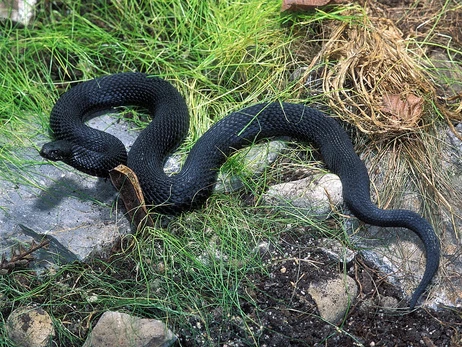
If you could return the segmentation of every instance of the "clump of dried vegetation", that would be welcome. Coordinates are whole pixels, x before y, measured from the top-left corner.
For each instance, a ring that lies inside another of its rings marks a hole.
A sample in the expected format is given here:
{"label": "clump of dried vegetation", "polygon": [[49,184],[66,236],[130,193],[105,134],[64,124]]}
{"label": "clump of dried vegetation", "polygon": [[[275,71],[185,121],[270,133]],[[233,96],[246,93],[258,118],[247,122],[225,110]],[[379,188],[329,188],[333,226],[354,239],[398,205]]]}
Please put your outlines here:
{"label": "clump of dried vegetation", "polygon": [[365,17],[360,23],[343,23],[335,29],[333,34],[320,53],[317,58],[337,62],[333,64],[327,64],[322,72],[324,92],[328,97],[330,107],[343,118],[355,124],[362,132],[376,134],[394,134],[411,130],[428,125],[431,120],[424,118],[424,100],[433,100],[435,89],[407,52],[406,46],[399,30],[387,19]]}
{"label": "clump of dried vegetation", "polygon": [[[348,15],[351,20],[345,21],[322,21],[322,31],[329,33],[323,47],[311,62],[307,72],[311,72],[314,66],[322,66],[321,71],[317,70],[322,82],[322,90],[331,109],[343,120],[353,124],[363,133],[374,135],[381,140],[395,138],[403,133],[417,132],[432,125],[435,120],[435,111],[444,117],[452,127],[451,120],[462,120],[462,95],[458,94],[447,96],[440,95],[428,65],[428,51],[434,49],[435,42],[427,42],[430,32],[437,29],[440,33],[454,33],[458,26],[445,18],[449,16],[454,17],[456,12],[447,9],[438,1],[426,5],[424,16],[418,11],[400,11],[400,18],[391,18],[385,10],[377,8],[382,5],[371,1],[369,7],[352,7]],[[398,26],[402,22],[407,31],[426,22],[429,29],[404,33]],[[431,24],[427,21],[438,21]],[[384,16],[376,16],[380,12]],[[375,15],[370,17],[369,12]]]}

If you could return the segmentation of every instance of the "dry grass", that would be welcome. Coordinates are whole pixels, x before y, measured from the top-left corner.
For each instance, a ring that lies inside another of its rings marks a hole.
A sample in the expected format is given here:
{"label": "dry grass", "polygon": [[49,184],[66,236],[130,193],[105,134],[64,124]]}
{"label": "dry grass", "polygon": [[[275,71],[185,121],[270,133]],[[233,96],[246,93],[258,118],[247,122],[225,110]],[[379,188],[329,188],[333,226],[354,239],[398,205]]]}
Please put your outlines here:
{"label": "dry grass", "polygon": [[351,6],[341,14],[343,20],[338,20],[339,16],[331,15],[331,19],[320,22],[323,44],[321,49],[311,62],[300,85],[305,85],[312,76],[314,67],[322,67],[315,72],[322,82],[322,91],[329,106],[339,118],[354,125],[361,131],[380,141],[423,130],[434,124],[438,117],[444,117],[452,128],[452,120],[458,121],[462,120],[462,93],[450,93],[447,84],[444,95],[440,87],[441,71],[430,59],[431,52],[438,49],[448,52],[447,62],[452,65],[457,64],[455,56],[460,55],[460,40],[462,36],[462,30],[459,25],[462,21],[462,4],[453,3],[449,0],[421,1],[400,7],[395,5],[387,10],[386,1],[369,1],[366,7]]}
{"label": "dry grass", "polygon": [[400,32],[391,22],[385,19],[375,19],[365,17],[364,22],[353,27],[343,24],[338,27],[331,39],[325,47],[324,59],[338,61],[333,67],[327,66],[323,72],[324,81],[323,86],[324,91],[329,97],[330,106],[340,115],[352,122],[362,131],[366,133],[386,133],[394,135],[428,125],[431,120],[424,118],[423,105],[425,100],[431,99],[434,94],[434,89],[425,76],[415,65],[412,59],[408,54]]}
{"label": "dry grass", "polygon": [[330,38],[312,62],[312,65],[325,61],[322,73],[323,91],[327,97],[328,104],[340,118],[353,124],[364,133],[373,134],[380,134],[392,137],[405,132],[414,131],[432,123],[432,119],[424,110],[429,102],[435,99],[435,90],[429,80],[409,54],[401,33],[389,19],[363,16],[362,21],[354,23],[341,23],[336,25]]}

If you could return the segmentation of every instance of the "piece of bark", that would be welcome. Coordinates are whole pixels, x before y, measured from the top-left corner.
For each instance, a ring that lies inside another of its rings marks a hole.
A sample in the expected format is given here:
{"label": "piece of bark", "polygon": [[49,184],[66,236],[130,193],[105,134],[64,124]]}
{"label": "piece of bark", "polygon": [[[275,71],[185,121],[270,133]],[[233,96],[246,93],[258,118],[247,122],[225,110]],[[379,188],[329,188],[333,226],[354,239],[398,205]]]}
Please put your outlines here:
{"label": "piece of bark", "polygon": [[145,202],[143,193],[136,174],[129,168],[123,165],[120,165],[110,171],[110,179],[115,188],[119,191],[121,199],[124,203],[129,219],[136,227],[138,232],[146,226],[151,226],[155,225],[149,215]]}

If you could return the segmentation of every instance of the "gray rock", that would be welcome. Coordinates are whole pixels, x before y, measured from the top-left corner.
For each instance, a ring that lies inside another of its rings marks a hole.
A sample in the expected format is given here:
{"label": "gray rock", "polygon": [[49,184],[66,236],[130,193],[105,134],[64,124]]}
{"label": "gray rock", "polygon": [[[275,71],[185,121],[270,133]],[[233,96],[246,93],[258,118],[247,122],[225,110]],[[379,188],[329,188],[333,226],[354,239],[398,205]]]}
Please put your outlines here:
{"label": "gray rock", "polygon": [[18,22],[24,25],[28,24],[34,13],[34,7],[37,1],[35,0],[13,0],[11,1],[4,1],[0,2],[0,18],[8,18],[13,21]]}
{"label": "gray rock", "polygon": [[51,318],[50,317],[47,312],[40,308],[22,307],[12,312],[9,316],[6,323],[6,328],[8,336],[17,346],[38,347],[42,347],[51,346],[51,341],[55,333]]}
{"label": "gray rock", "polygon": [[[10,157],[17,157],[16,161],[0,161],[0,170],[2,177],[0,184],[0,252],[5,253],[8,259],[12,245],[29,244],[33,241],[37,243],[45,237],[50,241],[50,247],[41,249],[33,254],[36,258],[35,268],[40,269],[50,264],[65,263],[77,260],[85,260],[93,254],[104,252],[113,246],[115,240],[131,230],[130,224],[117,207],[116,192],[110,182],[83,174],[62,163],[53,163],[46,161],[39,156],[38,149],[32,144],[28,149],[24,148],[9,154]],[[131,131],[127,123],[121,122],[115,128],[121,133],[115,133],[128,147],[136,136],[136,132]],[[109,116],[105,116],[91,122],[94,127],[106,130],[117,121]],[[36,138],[38,148],[50,139]]]}
{"label": "gray rock", "polygon": [[326,219],[332,210],[332,206],[337,206],[343,202],[342,191],[342,186],[340,180],[336,175],[328,173],[314,174],[309,177],[299,180],[275,185],[270,187],[267,192],[263,195],[263,201],[270,206],[276,206],[281,209],[288,211],[292,213],[296,210],[310,216],[314,216],[321,219]]}
{"label": "gray rock", "polygon": [[317,305],[321,317],[325,320],[333,324],[338,324],[342,319],[347,311],[358,295],[358,288],[356,282],[351,277],[339,275],[339,277],[330,280],[313,283],[309,287],[308,292]]}
{"label": "gray rock", "polygon": [[111,347],[115,346],[120,347],[167,347],[173,344],[178,339],[163,323],[154,319],[144,319],[119,312],[109,311],[103,314],[84,343],[83,347]]}

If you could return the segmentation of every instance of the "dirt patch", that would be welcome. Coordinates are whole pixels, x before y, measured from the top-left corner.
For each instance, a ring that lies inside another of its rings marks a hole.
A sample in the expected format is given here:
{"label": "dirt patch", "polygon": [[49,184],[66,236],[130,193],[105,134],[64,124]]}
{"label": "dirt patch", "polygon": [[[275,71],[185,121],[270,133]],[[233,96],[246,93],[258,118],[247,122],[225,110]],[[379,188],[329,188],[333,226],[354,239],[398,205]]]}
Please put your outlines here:
{"label": "dirt patch", "polygon": [[314,238],[308,233],[300,234],[284,234],[276,247],[263,255],[269,272],[265,275],[257,274],[250,277],[240,290],[243,298],[241,308],[250,320],[244,322],[239,314],[223,316],[221,310],[215,310],[215,323],[208,327],[207,332],[199,322],[193,319],[190,323],[191,329],[181,331],[179,338],[182,346],[288,346],[292,347],[315,346],[462,346],[462,313],[454,310],[441,308],[438,312],[420,309],[408,314],[401,309],[395,310],[387,310],[379,305],[386,298],[393,298],[405,305],[401,294],[378,273],[360,258],[356,258],[351,264],[345,264],[347,274],[355,279],[360,289],[360,294],[347,313],[342,323],[335,326],[322,320],[316,306],[308,293],[308,288],[312,282],[332,278],[343,272],[344,267],[327,256],[316,247]]}
{"label": "dirt patch", "polygon": [[[379,0],[375,3],[371,2],[374,12],[378,14],[393,20],[403,33],[404,37],[411,36],[421,38],[426,38],[429,34],[434,42],[436,40],[446,45],[449,38],[455,43],[460,46],[462,42],[462,12],[457,10],[456,1],[450,2],[443,0],[425,0],[421,1],[407,0]],[[445,12],[443,16],[438,15],[445,6],[449,6],[450,10]]]}

